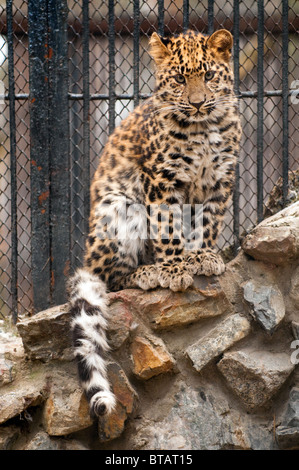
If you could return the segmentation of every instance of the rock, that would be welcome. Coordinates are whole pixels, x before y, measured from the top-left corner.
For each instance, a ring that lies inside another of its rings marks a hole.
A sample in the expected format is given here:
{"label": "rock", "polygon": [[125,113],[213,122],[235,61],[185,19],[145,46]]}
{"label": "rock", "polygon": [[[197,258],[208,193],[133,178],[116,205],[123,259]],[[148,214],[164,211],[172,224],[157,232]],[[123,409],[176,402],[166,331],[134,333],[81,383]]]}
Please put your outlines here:
{"label": "rock", "polygon": [[247,235],[243,241],[242,246],[243,250],[255,259],[276,264],[277,265],[283,265],[298,257],[299,253],[299,202],[296,202],[278,213],[264,220]]}
{"label": "rock", "polygon": [[158,403],[153,401],[146,419],[136,424],[134,431],[134,440],[130,448],[134,447],[134,443],[142,442],[144,450],[168,450],[172,451],[193,450],[197,451],[202,450],[239,449],[247,450],[252,449],[272,449],[274,446],[272,430],[255,424],[250,416],[240,414],[238,410],[232,407],[216,387],[212,388],[199,387],[195,388],[179,383],[171,399],[165,396],[168,406],[164,416],[160,416],[163,400]]}
{"label": "rock", "polygon": [[264,330],[270,334],[274,334],[273,333],[285,315],[285,306],[283,297],[278,287],[271,285],[264,285],[259,282],[250,279],[243,287],[244,297],[250,308],[250,312],[254,319],[261,325]]}
{"label": "rock", "polygon": [[83,444],[78,440],[72,439],[68,440],[64,440],[64,441],[60,443],[61,450],[91,450]]}
{"label": "rock", "polygon": [[290,392],[289,397],[287,409],[282,421],[282,425],[289,427],[295,427],[299,428],[299,388],[295,387],[293,387]]}
{"label": "rock", "polygon": [[38,379],[30,377],[26,379],[28,381],[19,382],[17,388],[12,388],[11,386],[1,389],[0,408],[0,424],[18,415],[31,406],[36,406],[41,404],[45,400],[46,386],[45,382],[39,378]]}
{"label": "rock", "polygon": [[296,340],[299,340],[299,322],[292,321],[291,323],[291,327],[293,335]]}
{"label": "rock", "polygon": [[250,333],[250,322],[244,317],[239,314],[233,314],[220,323],[205,336],[186,349],[186,354],[191,360],[195,370],[199,371],[213,359],[216,358],[226,350]]}
{"label": "rock", "polygon": [[132,358],[134,366],[134,374],[141,379],[147,380],[154,376],[171,371],[173,368],[175,361],[168,352],[164,344],[156,338],[151,341],[147,338],[140,337],[136,337],[131,346]]}
{"label": "rock", "polygon": [[151,291],[142,292],[137,289],[129,289],[117,294],[124,302],[128,304],[129,308],[138,315],[141,315],[143,319],[149,322],[152,328],[156,330],[184,326],[204,318],[217,316],[230,311],[232,307],[225,294],[218,279],[214,277],[197,276],[193,287],[184,292],[173,292],[168,289],[158,289]]}
{"label": "rock", "polygon": [[11,382],[15,379],[16,373],[14,369],[14,363],[11,361],[0,357],[0,387],[6,384]]}
{"label": "rock", "polygon": [[14,381],[21,367],[24,357],[24,350],[21,339],[17,333],[14,329],[9,330],[9,329],[0,326],[0,387],[10,383]]}
{"label": "rock", "polygon": [[242,401],[248,410],[253,410],[266,404],[284,383],[294,368],[294,366],[290,361],[289,355],[282,353],[271,353],[264,351],[236,351],[226,353],[217,365],[226,380],[227,384]]}
{"label": "rock", "polygon": [[55,382],[52,384],[50,394],[45,404],[43,415],[43,420],[44,428],[50,436],[63,436],[86,428],[92,425],[93,422],[89,413],[89,406],[82,390],[79,386],[77,377],[70,376],[70,375],[66,373],[55,377]]}
{"label": "rock", "polygon": [[280,426],[276,428],[276,429],[275,435],[279,448],[285,450],[299,449],[299,427],[295,428],[296,427],[290,427]]}
{"label": "rock", "polygon": [[50,437],[47,433],[43,431],[38,431],[30,441],[24,448],[23,450],[83,450],[90,450],[84,446],[81,442],[74,439],[63,439]]}
{"label": "rock", "polygon": [[298,266],[292,276],[291,281],[290,291],[289,294],[290,298],[293,303],[294,307],[299,311],[299,268]]}
{"label": "rock", "polygon": [[[70,326],[70,316],[68,303],[47,309],[17,323],[18,330],[23,342],[24,348],[28,358],[32,360],[37,360],[48,361],[56,359],[69,360],[73,360],[72,345],[72,340]],[[133,322],[133,318],[126,304],[113,293],[109,294],[110,302],[111,316],[108,334],[113,349],[118,349],[129,336]]]}
{"label": "rock", "polygon": [[11,425],[13,426],[5,426],[1,428],[0,429],[0,450],[11,450],[12,447],[15,441],[16,441],[20,434],[20,430],[17,426]]}
{"label": "rock", "polygon": [[119,349],[122,345],[128,338],[130,334],[133,324],[134,319],[127,305],[122,301],[117,299],[117,296],[113,293],[108,294],[110,300],[109,311],[110,312],[109,325],[108,337],[111,345],[114,350]]}
{"label": "rock", "polygon": [[17,331],[14,327],[6,328],[1,325],[2,322],[0,321],[0,358],[10,360],[16,362],[23,359],[24,355],[24,350],[21,337],[19,336]]}
{"label": "rock", "polygon": [[136,392],[131,385],[124,371],[116,362],[109,364],[108,371],[108,375],[109,381],[112,385],[112,389],[117,399],[117,405],[115,410],[111,414],[99,418],[98,423],[98,428],[99,440],[102,442],[110,441],[120,436],[124,430],[125,426],[125,422],[132,413],[133,412],[137,396]]}
{"label": "rock", "polygon": [[18,322],[17,327],[23,342],[24,348],[27,355],[30,359],[38,359],[46,361],[54,359],[62,358],[63,354],[66,349],[70,349],[71,345],[71,335],[70,333],[68,303],[62,305],[53,307],[40,312],[33,316]]}
{"label": "rock", "polygon": [[24,448],[23,450],[59,450],[59,441],[50,437],[46,432],[42,431],[41,431],[36,434]]}

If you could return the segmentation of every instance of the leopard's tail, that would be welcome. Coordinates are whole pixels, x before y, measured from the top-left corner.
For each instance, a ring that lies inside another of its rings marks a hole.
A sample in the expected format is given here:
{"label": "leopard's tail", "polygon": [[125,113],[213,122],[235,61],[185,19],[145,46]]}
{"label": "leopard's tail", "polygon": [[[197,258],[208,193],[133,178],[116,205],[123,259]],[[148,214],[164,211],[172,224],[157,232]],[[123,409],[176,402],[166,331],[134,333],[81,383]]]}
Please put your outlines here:
{"label": "leopard's tail", "polygon": [[107,306],[107,297],[105,284],[96,276],[83,269],[79,269],[69,281],[68,286],[74,353],[77,360],[79,377],[82,386],[84,390],[90,406],[91,415],[98,416],[109,413],[114,409],[116,402],[115,397],[111,390],[107,375],[107,354],[110,348],[107,341],[106,334],[109,316],[109,310]]}

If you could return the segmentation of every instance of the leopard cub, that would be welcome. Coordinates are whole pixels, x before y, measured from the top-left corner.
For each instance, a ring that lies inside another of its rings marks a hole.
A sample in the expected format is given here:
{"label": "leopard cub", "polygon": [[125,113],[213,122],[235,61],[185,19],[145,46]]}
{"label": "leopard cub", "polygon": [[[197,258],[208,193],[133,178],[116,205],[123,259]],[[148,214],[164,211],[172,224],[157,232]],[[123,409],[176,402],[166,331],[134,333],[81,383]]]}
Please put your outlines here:
{"label": "leopard cub", "polygon": [[[234,182],[234,172],[238,154],[241,131],[237,102],[233,89],[233,74],[230,63],[233,39],[227,30],[220,30],[208,36],[192,31],[165,38],[153,33],[150,42],[150,51],[156,66],[156,85],[153,95],[134,110],[111,135],[101,157],[91,188],[90,232],[87,240],[84,267],[76,272],[69,282],[69,290],[75,351],[81,383],[89,400],[91,410],[96,416],[114,409],[115,399],[107,379],[106,363],[109,347],[106,338],[106,331],[109,320],[109,310],[107,306],[106,290],[113,291],[128,287],[149,289],[161,286],[176,291],[187,289],[192,283],[194,274],[220,275],[225,269],[222,259],[214,250],[227,204],[231,196]],[[185,206],[190,208],[190,216],[187,223],[181,221]],[[200,229],[193,228],[200,220]]]}

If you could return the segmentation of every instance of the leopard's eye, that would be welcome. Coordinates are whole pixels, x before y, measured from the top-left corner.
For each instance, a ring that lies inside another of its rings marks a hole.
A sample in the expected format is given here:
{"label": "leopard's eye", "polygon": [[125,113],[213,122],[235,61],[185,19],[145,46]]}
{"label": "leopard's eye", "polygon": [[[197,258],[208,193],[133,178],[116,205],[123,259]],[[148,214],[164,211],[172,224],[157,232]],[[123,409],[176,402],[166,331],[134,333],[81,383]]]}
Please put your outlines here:
{"label": "leopard's eye", "polygon": [[210,70],[206,72],[205,75],[205,80],[207,81],[211,80],[214,77],[215,73],[214,71]]}
{"label": "leopard's eye", "polygon": [[174,77],[176,81],[176,82],[180,84],[184,84],[185,83],[185,79],[184,75],[180,74],[178,74]]}

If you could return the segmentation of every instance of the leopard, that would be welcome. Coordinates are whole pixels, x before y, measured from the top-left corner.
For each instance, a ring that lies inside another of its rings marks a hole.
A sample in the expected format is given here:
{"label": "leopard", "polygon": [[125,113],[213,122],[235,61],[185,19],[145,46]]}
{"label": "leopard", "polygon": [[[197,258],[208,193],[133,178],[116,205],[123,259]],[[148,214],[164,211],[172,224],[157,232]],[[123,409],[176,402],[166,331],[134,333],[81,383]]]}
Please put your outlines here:
{"label": "leopard", "polygon": [[[74,354],[77,360],[79,380],[88,400],[91,416],[98,417],[112,413],[117,403],[107,373],[111,347],[107,338],[110,317],[108,292],[137,287],[140,292],[157,288],[167,288],[175,292],[184,291],[192,286],[195,275],[220,276],[225,270],[225,265],[217,249],[217,244],[225,213],[233,192],[242,131],[237,97],[234,91],[234,75],[231,61],[233,38],[229,30],[221,29],[208,35],[189,29],[176,34],[163,36],[153,32],[149,41],[149,52],[154,62],[156,83],[153,93],[124,118],[109,137],[101,155],[90,189],[90,217],[83,264],[69,279],[67,286]],[[180,231],[179,223],[182,218],[183,206],[190,208],[189,229]],[[200,220],[200,229],[193,227]]]}

